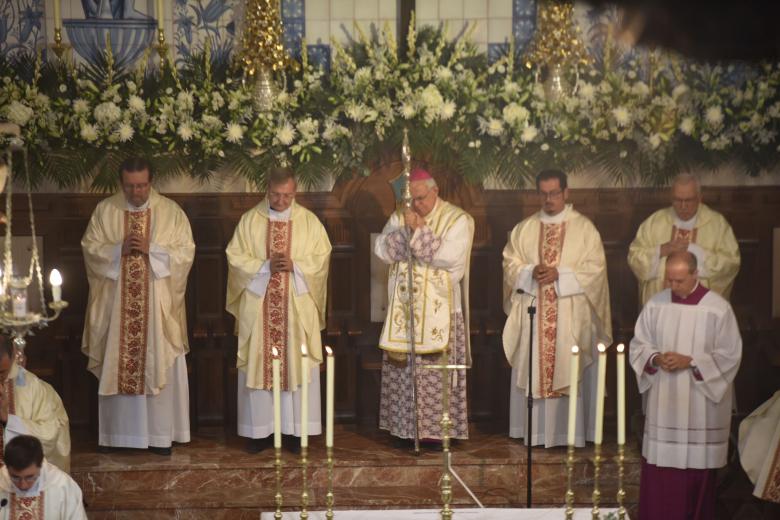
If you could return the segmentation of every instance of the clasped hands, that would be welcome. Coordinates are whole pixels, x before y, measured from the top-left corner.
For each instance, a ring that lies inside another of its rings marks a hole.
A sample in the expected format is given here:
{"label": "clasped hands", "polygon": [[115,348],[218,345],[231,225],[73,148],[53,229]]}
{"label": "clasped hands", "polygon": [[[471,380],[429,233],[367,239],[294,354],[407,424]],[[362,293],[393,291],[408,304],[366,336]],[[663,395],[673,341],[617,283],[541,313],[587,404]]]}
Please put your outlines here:
{"label": "clasped hands", "polygon": [[404,219],[405,225],[414,231],[421,227],[425,226],[426,222],[424,218],[415,212],[410,209],[405,209],[404,214]]}
{"label": "clasped hands", "polygon": [[271,273],[282,272],[289,272],[293,270],[293,263],[291,258],[283,255],[276,254],[271,256],[270,263]]}
{"label": "clasped hands", "polygon": [[150,241],[148,237],[144,237],[136,234],[130,234],[125,239],[122,245],[122,256],[128,255],[134,252],[138,252],[147,255],[149,254]]}
{"label": "clasped hands", "polygon": [[552,266],[546,266],[542,264],[534,266],[533,273],[533,279],[540,285],[544,285],[549,284],[554,282],[559,279],[559,274],[556,267]]}
{"label": "clasped hands", "polygon": [[687,251],[690,243],[689,239],[681,238],[677,238],[665,243],[660,246],[660,257],[666,257],[675,253],[679,253]]}
{"label": "clasped hands", "polygon": [[656,355],[652,359],[652,365],[665,371],[672,372],[689,368],[693,358],[689,356],[675,352],[666,352]]}

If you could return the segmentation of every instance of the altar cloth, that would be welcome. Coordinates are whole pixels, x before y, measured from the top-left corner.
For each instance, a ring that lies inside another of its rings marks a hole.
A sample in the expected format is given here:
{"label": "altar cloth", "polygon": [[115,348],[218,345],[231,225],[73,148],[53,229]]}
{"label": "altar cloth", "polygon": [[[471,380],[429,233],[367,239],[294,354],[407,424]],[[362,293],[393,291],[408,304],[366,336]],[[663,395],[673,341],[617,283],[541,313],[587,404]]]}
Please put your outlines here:
{"label": "altar cloth", "polygon": [[[454,509],[453,519],[474,520],[560,520],[565,518],[565,508],[518,509],[502,508],[488,508],[482,509],[474,508],[460,509]],[[424,509],[417,510],[334,510],[334,520],[440,520],[440,509]],[[576,508],[574,514],[574,520],[589,520],[591,516],[591,508]],[[309,511],[309,520],[325,520],[325,511]],[[284,512],[282,520],[300,520],[300,512]],[[611,513],[617,514],[617,508],[601,508],[602,519]],[[273,511],[261,514],[261,520],[273,520],[274,515]],[[629,518],[627,513],[625,519]]]}

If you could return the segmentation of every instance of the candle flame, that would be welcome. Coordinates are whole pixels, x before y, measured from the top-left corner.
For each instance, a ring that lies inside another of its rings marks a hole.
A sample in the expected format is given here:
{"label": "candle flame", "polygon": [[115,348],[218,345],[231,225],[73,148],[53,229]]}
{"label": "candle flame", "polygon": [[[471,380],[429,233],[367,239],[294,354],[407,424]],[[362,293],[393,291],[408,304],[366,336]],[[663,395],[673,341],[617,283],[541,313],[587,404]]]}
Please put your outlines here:
{"label": "candle flame", "polygon": [[301,345],[301,350],[302,356],[307,357],[308,355],[308,350],[306,345],[304,344]]}
{"label": "candle flame", "polygon": [[573,355],[577,355],[579,352],[579,347],[575,345],[573,345],[571,351]]}
{"label": "candle flame", "polygon": [[63,281],[62,277],[60,273],[57,269],[53,269],[50,274],[49,280],[52,286],[61,286],[63,282]]}
{"label": "candle flame", "polygon": [[620,343],[617,347],[617,352],[619,353],[623,353],[625,349],[625,347],[623,343]]}
{"label": "candle flame", "polygon": [[333,351],[329,346],[325,346],[325,348],[327,356],[331,356],[333,355]]}
{"label": "candle flame", "polygon": [[603,353],[606,351],[606,347],[603,343],[599,343],[597,347],[599,352],[602,353]]}
{"label": "candle flame", "polygon": [[279,352],[277,348],[275,347],[272,348],[272,353],[273,357],[279,357]]}

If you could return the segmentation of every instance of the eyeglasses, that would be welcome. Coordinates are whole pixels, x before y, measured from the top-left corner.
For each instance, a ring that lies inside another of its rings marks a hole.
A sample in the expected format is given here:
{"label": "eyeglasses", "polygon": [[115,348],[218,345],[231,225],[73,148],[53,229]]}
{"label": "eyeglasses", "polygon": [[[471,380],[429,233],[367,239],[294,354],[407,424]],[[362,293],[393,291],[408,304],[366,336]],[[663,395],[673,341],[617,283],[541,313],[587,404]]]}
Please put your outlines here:
{"label": "eyeglasses", "polygon": [[538,196],[542,199],[547,200],[551,200],[559,198],[562,194],[563,190],[558,189],[560,190],[556,190],[549,192],[538,191]]}
{"label": "eyeglasses", "polygon": [[295,197],[295,193],[288,194],[272,192],[269,192],[269,196],[275,199],[287,200],[291,200]]}
{"label": "eyeglasses", "polygon": [[40,476],[38,475],[23,476],[13,475],[9,475],[12,482],[19,485],[22,481],[28,484],[34,484]]}

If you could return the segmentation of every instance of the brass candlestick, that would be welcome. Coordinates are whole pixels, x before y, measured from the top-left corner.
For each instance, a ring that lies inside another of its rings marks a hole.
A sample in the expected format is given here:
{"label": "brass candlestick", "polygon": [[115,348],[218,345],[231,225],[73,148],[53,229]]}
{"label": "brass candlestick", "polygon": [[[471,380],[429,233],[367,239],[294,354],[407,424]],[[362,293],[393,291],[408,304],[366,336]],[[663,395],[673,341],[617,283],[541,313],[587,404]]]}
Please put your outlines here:
{"label": "brass candlestick", "polygon": [[566,509],[566,520],[573,520],[574,510],[573,506],[574,500],[574,494],[572,486],[574,463],[574,452],[575,448],[573,444],[569,444],[567,450],[566,462],[567,472],[567,490],[565,495]]}
{"label": "brass candlestick", "polygon": [[61,27],[55,27],[54,32],[54,44],[52,45],[52,49],[57,57],[61,60],[66,49],[66,47],[62,41],[62,31]]}
{"label": "brass candlestick", "polygon": [[301,511],[300,516],[301,520],[305,520],[308,519],[308,513],[307,509],[309,496],[308,497],[307,482],[307,472],[308,460],[307,456],[308,446],[302,446],[301,449],[302,482],[301,503]]}
{"label": "brass candlestick", "polygon": [[624,473],[624,444],[619,444],[618,447],[618,489],[617,493],[618,515],[619,520],[625,520],[626,511],[624,505],[624,501],[626,493],[623,487]]}
{"label": "brass candlestick", "polygon": [[334,505],[333,482],[333,447],[331,446],[326,447],[327,465],[327,485],[328,487],[326,497],[326,519],[331,520],[334,518],[333,505]]}
{"label": "brass candlestick", "polygon": [[[442,359],[441,378],[442,376],[442,399],[443,409],[441,423],[442,432],[443,464],[443,473],[441,485],[441,492],[443,507],[440,513],[442,520],[451,520],[453,513],[450,507],[452,496],[452,490],[450,470],[450,438],[449,434],[452,423],[449,412],[449,369],[445,359]],[[444,352],[441,357],[444,358]]]}
{"label": "brass candlestick", "polygon": [[274,516],[274,520],[282,520],[282,509],[283,499],[281,483],[282,473],[282,451],[281,447],[275,447],[275,462],[276,484],[275,502],[276,508]]}
{"label": "brass candlestick", "polygon": [[600,474],[601,452],[601,444],[594,444],[594,486],[592,494],[592,520],[600,520],[600,511],[599,507],[600,499],[599,480]]}
{"label": "brass candlestick", "polygon": [[165,33],[162,28],[158,28],[157,33],[157,45],[155,46],[158,53],[162,62],[165,58],[167,56],[168,46],[166,43]]}

